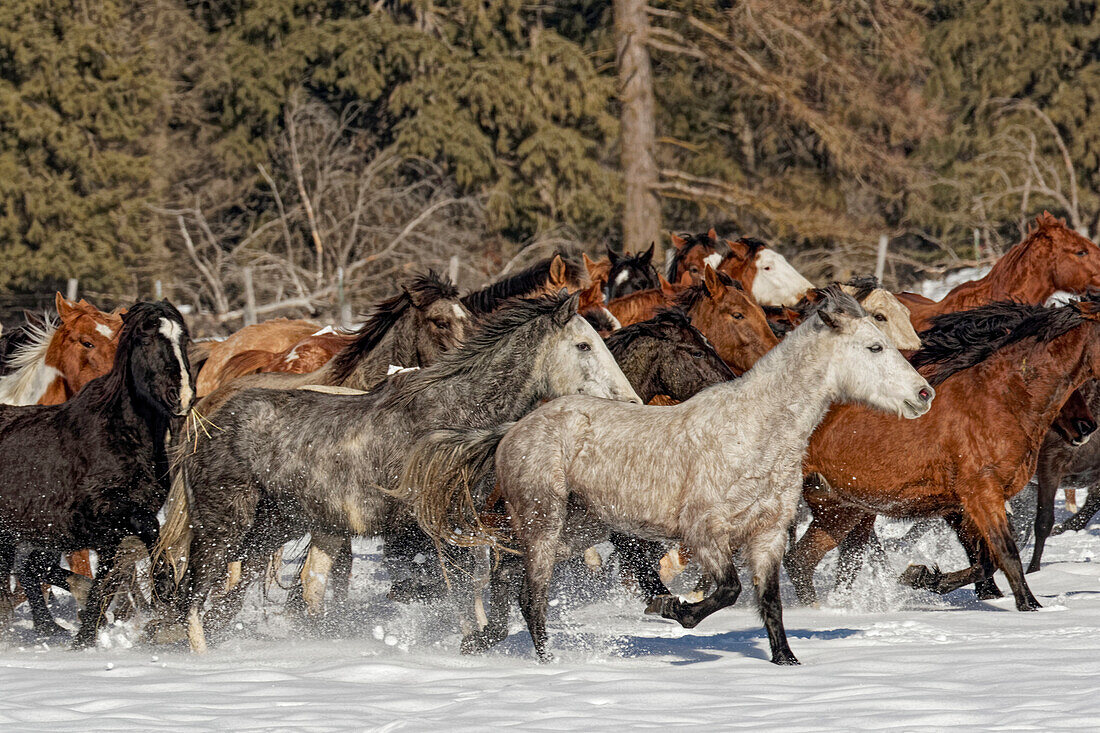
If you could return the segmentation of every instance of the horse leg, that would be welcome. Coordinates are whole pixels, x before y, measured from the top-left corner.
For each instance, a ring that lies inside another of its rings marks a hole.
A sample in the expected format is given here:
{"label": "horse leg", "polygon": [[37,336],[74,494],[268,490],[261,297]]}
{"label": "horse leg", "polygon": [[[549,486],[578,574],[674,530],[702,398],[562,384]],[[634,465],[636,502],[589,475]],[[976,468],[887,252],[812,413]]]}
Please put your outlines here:
{"label": "horse leg", "polygon": [[685,603],[675,596],[669,595],[656,598],[646,609],[646,613],[652,613],[677,622],[684,628],[693,629],[708,616],[735,603],[742,589],[736,567],[732,562],[728,562],[727,567],[715,576],[719,578],[713,593],[700,601],[692,603]]}
{"label": "horse leg", "polygon": [[[875,514],[865,514],[839,544],[839,558],[834,586],[834,591],[849,594],[863,564],[866,548],[869,542],[874,535]],[[877,545],[877,536],[875,540]]]}
{"label": "horse leg", "polygon": [[672,595],[660,576],[657,563],[665,550],[660,543],[647,541],[618,532],[611,532],[609,540],[619,555],[622,564],[634,577],[647,602],[659,597]]}
{"label": "horse leg", "polygon": [[1066,460],[1060,451],[1048,451],[1041,454],[1037,472],[1038,487],[1036,516],[1034,522],[1035,541],[1032,557],[1026,572],[1030,574],[1039,570],[1043,551],[1054,524],[1054,502],[1056,492],[1060,485],[1063,474],[1062,468]]}
{"label": "horse leg", "polygon": [[73,643],[73,649],[81,649],[95,646],[99,626],[112,598],[113,592],[120,580],[118,574],[113,572],[118,554],[119,542],[118,538],[111,538],[108,544],[95,548],[99,559],[99,571],[94,578],[85,607],[79,615],[81,624]]}
{"label": "horse leg", "polygon": [[[756,589],[759,610],[768,636],[773,665],[799,665],[788,644],[782,617],[782,608],[779,585],[779,571],[786,544],[786,527],[780,527],[768,532],[763,532],[751,537],[747,549],[748,560],[753,570],[753,583]],[[870,522],[873,528],[873,515]]]}
{"label": "horse leg", "polygon": [[1018,611],[1033,611],[1041,607],[1027,585],[1017,547],[1004,508],[1004,490],[987,479],[984,487],[979,486],[977,491],[962,493],[963,507],[969,520],[977,530],[992,552],[995,563],[1005,574],[1013,591]]}
{"label": "horse leg", "polygon": [[332,590],[332,601],[339,606],[346,605],[349,595],[353,561],[352,542],[350,535],[344,535],[333,559],[333,565],[330,571],[330,579],[329,584]]}
{"label": "horse leg", "polygon": [[302,598],[307,614],[312,617],[318,617],[324,614],[324,594],[334,563],[334,558],[340,554],[346,539],[344,536],[318,533],[313,535],[306,561],[301,572]]}
{"label": "horse leg", "polygon": [[43,593],[34,591],[42,582],[67,588],[67,578],[59,578],[57,573],[52,571],[55,566],[60,573],[65,573],[58,565],[53,554],[42,550],[32,550],[24,560],[17,574],[20,583],[27,589],[33,589],[26,593],[26,598],[31,611],[34,630],[39,637],[67,636],[69,632],[56,623],[50,612]]}
{"label": "horse leg", "polygon": [[1095,514],[1100,511],[1100,481],[1089,488],[1087,498],[1082,508],[1066,521],[1053,528],[1053,534],[1060,534],[1066,531],[1079,531],[1085,529]]}
{"label": "horse leg", "polygon": [[0,627],[7,630],[12,622],[15,605],[15,598],[11,584],[11,577],[16,553],[14,544],[6,541],[0,541]]}
{"label": "horse leg", "polygon": [[955,532],[971,564],[971,568],[963,573],[973,573],[975,568],[980,568],[980,574],[975,581],[975,590],[979,600],[989,600],[1004,597],[993,578],[996,568],[992,554],[975,526],[960,512],[952,512],[943,518]]}
{"label": "horse leg", "polygon": [[817,603],[813,583],[813,574],[816,567],[827,553],[838,546],[866,513],[862,510],[833,504],[824,497],[816,496],[811,499],[808,495],[807,500],[813,513],[813,519],[808,529],[784,558],[783,563],[794,586],[799,601],[805,605],[813,605]]}
{"label": "horse leg", "polygon": [[518,594],[521,584],[523,570],[520,557],[510,553],[504,553],[498,559],[490,574],[489,595],[489,611],[486,625],[483,629],[469,634],[463,638],[461,648],[462,654],[470,654],[482,652],[508,637],[508,624],[511,601]]}

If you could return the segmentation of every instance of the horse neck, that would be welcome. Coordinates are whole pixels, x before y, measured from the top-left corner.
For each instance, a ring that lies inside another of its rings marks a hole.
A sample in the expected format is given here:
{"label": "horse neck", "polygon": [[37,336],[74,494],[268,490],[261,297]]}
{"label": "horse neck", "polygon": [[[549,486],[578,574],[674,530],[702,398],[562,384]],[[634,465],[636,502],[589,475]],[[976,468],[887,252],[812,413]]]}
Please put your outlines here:
{"label": "horse neck", "polygon": [[1017,348],[1008,347],[968,372],[973,372],[972,379],[979,384],[1000,384],[1003,388],[992,390],[996,397],[1011,401],[1003,413],[1017,420],[1025,434],[1037,443],[1046,434],[1069,394],[1092,376],[1093,363],[1100,348],[1100,324],[1088,321],[1045,343],[1032,342]]}
{"label": "horse neck", "polygon": [[[813,431],[824,417],[830,405],[841,397],[838,376],[828,353],[826,340],[811,328],[801,327],[792,332],[738,379],[726,383],[703,394],[712,395],[719,407],[730,412],[731,421],[744,421],[745,415],[736,413],[744,409],[746,400],[755,402],[752,419],[760,426],[774,431],[768,439],[800,447],[804,450]],[[740,399],[728,400],[730,392],[736,393]]]}
{"label": "horse neck", "polygon": [[420,366],[414,343],[415,335],[406,333],[409,329],[403,326],[408,318],[403,317],[394,324],[369,353],[361,357],[349,377],[338,385],[364,390],[372,388],[387,376],[390,366],[411,367]]}
{"label": "horse neck", "polygon": [[648,403],[658,392],[657,378],[655,366],[659,355],[658,349],[655,343],[646,343],[652,341],[641,336],[633,342],[630,347],[618,353],[613,354],[621,370],[644,402]]}
{"label": "horse neck", "polygon": [[1042,246],[1046,239],[1033,238],[1017,245],[994,264],[989,273],[981,279],[959,285],[943,299],[957,309],[969,308],[997,301],[1011,300],[1031,304],[1042,304],[1057,291],[1053,283],[1053,263],[1048,247]]}

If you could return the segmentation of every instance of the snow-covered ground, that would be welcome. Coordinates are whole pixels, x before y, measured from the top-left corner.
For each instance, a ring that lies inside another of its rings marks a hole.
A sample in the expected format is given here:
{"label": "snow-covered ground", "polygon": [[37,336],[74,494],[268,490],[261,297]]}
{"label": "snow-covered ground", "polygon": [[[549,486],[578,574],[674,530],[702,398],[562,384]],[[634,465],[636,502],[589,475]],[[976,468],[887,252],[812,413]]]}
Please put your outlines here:
{"label": "snow-covered ground", "polygon": [[[34,644],[22,608],[13,633],[18,641],[0,648],[0,722],[2,730],[484,730],[505,727],[538,731],[686,727],[878,730],[942,729],[952,725],[1021,730],[1081,729],[1096,726],[1095,680],[1100,673],[1100,525],[1051,539],[1044,569],[1028,580],[1046,609],[1037,613],[1016,613],[1011,599],[980,603],[969,589],[942,598],[897,587],[891,579],[909,561],[938,561],[944,569],[962,566],[961,548],[935,534],[912,545],[894,546],[905,525],[881,525],[891,566],[865,569],[850,598],[826,598],[822,608],[796,607],[790,587],[784,585],[786,627],[803,667],[779,668],[769,664],[767,642],[748,590],[737,606],[714,615],[693,632],[642,614],[642,603],[614,580],[571,565],[562,569],[550,620],[555,664],[537,665],[517,610],[513,612],[513,635],[495,652],[475,658],[460,655],[458,627],[449,608],[397,605],[383,598],[387,584],[372,543],[358,545],[351,609],[321,635],[294,631],[280,611],[284,591],[275,587],[264,604],[255,588],[237,626],[201,658],[181,648],[142,644],[135,623],[105,629],[97,649],[83,652]],[[817,573],[819,591],[831,586],[831,556]],[[60,599],[59,620],[73,625],[72,605]]]}

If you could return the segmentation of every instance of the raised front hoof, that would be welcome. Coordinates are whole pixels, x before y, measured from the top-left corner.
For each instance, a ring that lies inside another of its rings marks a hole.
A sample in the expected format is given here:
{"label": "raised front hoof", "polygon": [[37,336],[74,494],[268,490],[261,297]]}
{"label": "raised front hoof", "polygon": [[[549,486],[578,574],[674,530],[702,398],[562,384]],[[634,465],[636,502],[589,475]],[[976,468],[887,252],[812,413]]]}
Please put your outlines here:
{"label": "raised front hoof", "polygon": [[929,569],[926,565],[909,565],[898,578],[898,582],[903,585],[917,589],[921,589],[934,590],[938,584],[938,582],[942,575],[938,568]]}
{"label": "raised front hoof", "polygon": [[652,599],[644,612],[649,615],[658,615],[666,619],[672,620],[680,624],[684,629],[694,629],[702,619],[697,619],[687,609],[685,605],[678,597],[670,595],[662,595]]}
{"label": "raised front hoof", "polygon": [[798,666],[801,664],[790,650],[775,654],[771,660],[773,664],[781,666]]}
{"label": "raised front hoof", "polygon": [[392,584],[387,596],[390,600],[401,603],[420,603],[429,602],[441,599],[446,596],[446,589],[444,583],[425,582],[410,578],[396,581]]}
{"label": "raised front hoof", "polygon": [[493,646],[506,638],[507,633],[496,632],[486,629],[469,634],[462,639],[461,646],[461,653],[465,655],[470,655],[483,653]]}
{"label": "raised front hoof", "polygon": [[67,639],[72,636],[72,632],[52,621],[34,624],[34,632],[36,640],[43,641],[54,639]]}

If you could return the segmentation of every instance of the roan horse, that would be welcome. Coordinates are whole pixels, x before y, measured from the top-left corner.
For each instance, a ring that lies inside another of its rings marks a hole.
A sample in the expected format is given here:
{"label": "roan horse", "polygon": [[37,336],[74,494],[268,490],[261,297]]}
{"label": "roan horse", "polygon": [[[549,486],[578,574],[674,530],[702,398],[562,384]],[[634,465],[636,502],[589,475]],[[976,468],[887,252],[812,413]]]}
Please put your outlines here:
{"label": "roan horse", "polygon": [[[779,594],[779,565],[800,493],[802,456],[811,432],[834,400],[856,400],[911,419],[926,413],[934,394],[931,387],[888,342],[855,300],[837,289],[830,289],[818,312],[740,378],[710,388],[673,407],[630,406],[578,396],[565,397],[544,405],[516,423],[491,430],[444,430],[430,434],[412,451],[401,482],[414,498],[415,514],[429,535],[457,543],[497,541],[481,533],[470,503],[457,498],[474,492],[495,448],[495,473],[522,556],[522,588],[518,598],[540,661],[548,659],[546,617],[550,579],[556,562],[614,530],[652,540],[685,540],[695,547],[703,569],[719,581],[717,591],[699,603],[687,604],[667,596],[658,611],[691,629],[709,614],[735,603],[741,588],[731,551],[741,548],[751,567],[775,664],[797,664],[785,638]],[[503,556],[492,573],[496,590],[508,584],[507,572],[521,560]],[[487,646],[508,633],[499,623],[488,627],[467,649]]]}
{"label": "roan horse", "polygon": [[188,548],[181,603],[187,614],[188,635],[193,651],[206,649],[202,608],[209,594],[225,580],[228,562],[241,561],[240,582],[205,615],[209,625],[223,624],[237,611],[247,585],[262,572],[268,555],[284,542],[315,530],[331,536],[393,533],[405,524],[406,506],[393,497],[404,458],[414,441],[433,429],[458,424],[476,426],[517,419],[545,399],[578,392],[606,398],[639,400],[597,334],[576,312],[578,295],[518,300],[485,317],[479,328],[458,348],[446,354],[432,367],[396,374],[367,394],[346,396],[299,390],[247,390],[232,396],[221,412],[220,429],[186,447],[174,469],[172,491],[185,509],[186,521],[176,523],[179,533],[164,529],[162,545]]}
{"label": "roan horse", "polygon": [[901,578],[909,584],[944,593],[971,582],[981,582],[979,596],[1000,595],[991,579],[995,566],[1007,575],[1019,611],[1040,608],[1028,587],[1003,503],[1025,485],[1034,472],[1040,444],[1070,393],[1100,371],[1100,304],[1086,300],[1056,309],[1000,303],[953,315],[971,320],[977,332],[997,333],[1008,309],[1030,309],[1025,317],[996,341],[978,339],[965,349],[937,347],[933,332],[924,332],[926,346],[913,360],[930,365],[939,393],[935,408],[919,423],[898,422],[848,405],[832,410],[812,438],[805,463],[807,478],[805,496],[814,514],[811,526],[784,560],[801,601],[813,602],[813,570],[823,555],[843,540],[842,556],[863,547],[877,514],[895,517],[943,516],[958,535],[972,563],[970,569],[946,575],[914,565]]}
{"label": "roan horse", "polygon": [[1025,239],[1013,247],[995,263],[987,275],[981,279],[960,284],[937,302],[913,293],[898,293],[898,298],[910,309],[914,326],[919,330],[927,329],[934,315],[971,308],[999,301],[1011,301],[1028,304],[1042,304],[1058,291],[1081,294],[1100,286],[1100,247],[1068,227],[1064,222],[1045,211],[1029,229]]}
{"label": "roan horse", "polygon": [[[81,618],[81,627],[74,641],[76,646],[94,645],[99,623],[118,577],[111,572],[121,540],[135,534],[151,549],[158,536],[157,514],[168,492],[168,464],[165,441],[170,424],[189,409],[193,395],[186,353],[188,334],[179,312],[167,302],[135,304],[124,316],[113,368],[60,406],[0,406],[0,463],[6,467],[0,479],[0,597],[10,613],[11,594],[7,581],[13,569],[17,544],[57,553],[93,547],[101,562]],[[35,628],[41,635],[60,632],[40,593],[28,592]],[[69,588],[69,575],[55,565],[46,578],[31,572],[32,562],[21,570],[21,581],[28,590],[41,580]]]}
{"label": "roan horse", "polygon": [[0,404],[21,405],[47,405],[60,404],[71,397],[90,381],[108,372],[113,362],[122,320],[119,312],[103,313],[84,300],[74,303],[57,293],[55,300],[60,323],[47,319],[41,327],[29,323],[23,327],[25,343],[14,350],[5,363],[5,374],[0,379]]}

